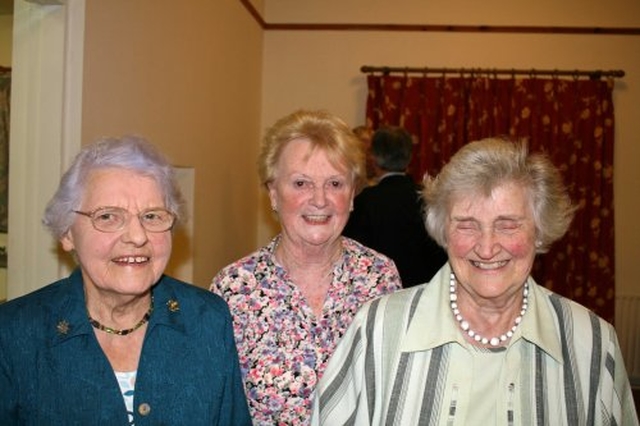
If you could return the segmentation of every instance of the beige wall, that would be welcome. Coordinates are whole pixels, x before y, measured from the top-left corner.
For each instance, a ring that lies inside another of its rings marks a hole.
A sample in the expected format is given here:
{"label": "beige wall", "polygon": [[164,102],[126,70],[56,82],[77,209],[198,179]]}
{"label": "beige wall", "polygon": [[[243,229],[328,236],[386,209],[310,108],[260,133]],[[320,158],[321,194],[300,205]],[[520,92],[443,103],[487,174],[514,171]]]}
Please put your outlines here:
{"label": "beige wall", "polygon": [[260,131],[262,31],[238,0],[191,0],[184,2],[169,0],[86,0],[82,141],[86,143],[100,136],[133,133],[143,135],[159,145],[175,164],[195,169],[195,206],[192,217],[195,234],[192,253],[186,253],[179,240],[173,254],[177,260],[191,255],[194,267],[194,283],[206,287],[214,274],[224,265],[254,249],[257,218],[257,184],[255,161]]}
{"label": "beige wall", "polygon": [[639,5],[633,0],[564,0],[560,2],[553,0],[522,1],[488,0],[481,2],[474,2],[467,0],[396,0],[392,2],[381,0],[344,0],[340,1],[312,0],[265,0],[266,21],[270,23],[296,22],[301,23],[362,23],[480,25],[596,26],[637,27],[640,19],[637,12]]}
{"label": "beige wall", "polygon": [[[640,201],[637,196],[640,185],[640,123],[637,106],[640,102],[640,36],[554,35],[441,32],[267,31],[265,37],[262,118],[266,124],[298,107],[328,108],[354,125],[363,123],[366,88],[365,78],[359,71],[360,65],[566,69],[623,69],[628,75],[616,82],[614,97],[616,116],[615,176],[616,264],[616,280],[619,294],[640,294],[640,227],[636,224],[640,213]],[[408,24],[586,26],[640,27],[640,3],[623,0],[604,2],[598,0],[557,2],[550,0],[524,3],[500,0],[479,3],[443,0],[402,0],[387,2],[365,0],[321,1],[278,0],[266,2],[266,20],[270,23],[385,23]],[[277,230],[266,214],[260,217],[258,240],[262,244]]]}
{"label": "beige wall", "polygon": [[[616,272],[619,293],[640,294],[640,245],[640,228],[634,225],[640,209],[635,193],[640,183],[640,146],[635,135],[640,133],[636,104],[640,101],[640,36],[500,34],[416,32],[261,31],[238,0],[190,0],[188,9],[170,0],[87,0],[83,140],[87,141],[104,134],[141,133],[159,144],[177,164],[196,168],[194,264],[196,284],[205,286],[218,268],[265,243],[278,229],[266,210],[266,198],[257,183],[255,169],[258,141],[265,128],[281,116],[297,108],[328,108],[355,125],[363,122],[366,82],[358,67],[366,65],[590,69],[624,69],[628,75],[616,83],[614,98],[616,113],[615,189],[616,203]],[[284,0],[253,0],[268,23],[362,23],[640,27],[640,3],[620,0],[603,3],[599,0],[554,2],[550,0],[524,3],[493,0],[479,4],[455,1],[400,0],[392,3],[367,0],[344,0],[340,2]]]}

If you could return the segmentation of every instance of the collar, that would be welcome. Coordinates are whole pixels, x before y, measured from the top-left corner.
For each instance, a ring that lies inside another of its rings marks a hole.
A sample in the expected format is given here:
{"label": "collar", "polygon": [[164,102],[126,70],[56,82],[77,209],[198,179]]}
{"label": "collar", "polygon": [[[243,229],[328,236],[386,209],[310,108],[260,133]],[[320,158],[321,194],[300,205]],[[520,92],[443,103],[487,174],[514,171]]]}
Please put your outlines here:
{"label": "collar", "polygon": [[49,321],[51,322],[51,345],[54,346],[74,337],[91,333],[92,329],[87,317],[85,298],[83,288],[83,281],[80,269],[75,269],[69,277],[63,279],[52,285],[54,293],[49,298],[48,302],[51,303],[51,317]]}
{"label": "collar", "polygon": [[[451,269],[448,261],[433,278],[430,283],[423,284],[425,287],[412,321],[407,330],[406,337],[401,346],[401,350],[408,352],[429,350],[450,343],[457,343],[464,347],[468,345],[461,332],[451,312],[449,304],[449,280]],[[561,344],[554,320],[555,316],[550,304],[547,291],[536,284],[533,278],[529,277],[529,307],[520,326],[507,346],[510,346],[519,339],[524,339],[539,347],[550,356],[560,363],[563,363]],[[429,332],[425,332],[425,325],[435,325],[429,328]]]}
{"label": "collar", "polygon": [[[59,281],[55,285],[54,293],[50,299],[51,305],[51,320],[52,326],[51,345],[57,345],[77,336],[93,333],[93,329],[88,320],[86,309],[86,303],[83,286],[83,280],[81,272],[78,267],[69,277]],[[169,326],[185,334],[186,328],[180,308],[180,300],[176,293],[176,287],[177,281],[169,277],[163,275],[153,289],[155,306],[148,325],[149,330],[156,326]]]}
{"label": "collar", "polygon": [[404,172],[387,172],[383,174],[377,179],[377,182],[381,182],[383,179],[394,176],[406,176],[406,173]]}
{"label": "collar", "polygon": [[[279,233],[265,246],[259,249],[259,254],[264,260],[264,262],[258,262],[267,270],[272,274],[274,270],[277,277],[282,280],[288,280],[288,273],[285,269],[276,259],[275,252],[282,239],[282,234]],[[358,243],[351,239],[340,235],[340,237],[342,248],[342,256],[334,263],[334,276],[338,277],[342,275],[345,265],[348,265],[355,254],[359,252],[357,248]]]}

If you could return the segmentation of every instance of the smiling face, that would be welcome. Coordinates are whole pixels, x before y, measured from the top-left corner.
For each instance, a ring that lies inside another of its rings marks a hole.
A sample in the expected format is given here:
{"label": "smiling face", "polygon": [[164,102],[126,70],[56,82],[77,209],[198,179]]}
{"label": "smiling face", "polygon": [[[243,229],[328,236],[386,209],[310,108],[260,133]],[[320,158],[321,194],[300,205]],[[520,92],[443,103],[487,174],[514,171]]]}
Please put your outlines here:
{"label": "smiling face", "polygon": [[277,211],[283,230],[283,242],[300,246],[323,246],[335,242],[340,236],[349,216],[354,194],[354,186],[351,175],[345,168],[337,168],[330,162],[326,152],[320,149],[312,150],[312,143],[306,139],[297,139],[288,143],[283,150],[278,161],[276,177],[269,185],[269,194],[272,207]]}
{"label": "smiling face", "polygon": [[525,188],[514,183],[507,183],[495,188],[489,197],[473,194],[453,199],[447,224],[448,254],[451,265],[456,275],[459,285],[477,300],[498,300],[512,295],[521,289],[531,270],[535,256],[535,229],[530,199]]}
{"label": "smiling face", "polygon": [[88,291],[106,292],[132,296],[142,294],[158,281],[166,266],[170,256],[172,244],[172,231],[153,233],[144,230],[136,214],[151,208],[164,207],[163,195],[157,183],[152,179],[127,170],[116,168],[94,170],[89,176],[85,188],[85,195],[78,211],[90,212],[100,207],[122,207],[133,215],[121,231],[106,233],[94,229],[90,218],[78,214],[69,230],[61,239],[62,246],[65,251],[74,251],[81,268],[85,286]]}

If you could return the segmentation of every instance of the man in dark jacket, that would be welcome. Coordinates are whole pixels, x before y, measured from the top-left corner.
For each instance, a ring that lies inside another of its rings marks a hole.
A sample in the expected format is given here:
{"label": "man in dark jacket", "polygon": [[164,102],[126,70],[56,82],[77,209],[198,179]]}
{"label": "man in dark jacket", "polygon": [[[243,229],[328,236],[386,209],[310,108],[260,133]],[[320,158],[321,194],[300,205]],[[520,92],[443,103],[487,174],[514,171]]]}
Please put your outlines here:
{"label": "man in dark jacket", "polygon": [[404,288],[430,281],[432,277],[447,260],[446,252],[434,242],[426,232],[422,216],[423,204],[419,194],[420,188],[406,172],[411,159],[413,143],[411,136],[407,131],[399,127],[384,127],[374,133],[371,144],[371,153],[378,171],[378,183],[365,189],[354,198],[354,209],[342,234],[353,239],[390,257],[395,263],[399,271]]}

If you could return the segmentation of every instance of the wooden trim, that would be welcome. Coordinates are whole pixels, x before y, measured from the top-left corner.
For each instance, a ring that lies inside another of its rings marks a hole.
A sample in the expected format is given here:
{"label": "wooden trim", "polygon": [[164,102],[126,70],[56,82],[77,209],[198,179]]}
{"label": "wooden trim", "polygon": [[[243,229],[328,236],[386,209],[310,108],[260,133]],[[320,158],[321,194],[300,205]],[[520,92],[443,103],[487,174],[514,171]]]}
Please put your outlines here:
{"label": "wooden trim", "polygon": [[262,29],[265,29],[266,24],[264,20],[260,14],[255,8],[251,2],[250,0],[240,0],[240,3],[246,8],[249,13],[254,19]]}
{"label": "wooden trim", "polygon": [[440,25],[418,24],[366,24],[346,23],[342,24],[332,23],[267,23],[249,0],[240,0],[241,3],[253,17],[263,30],[268,31],[274,30],[285,31],[366,31],[389,32],[435,32],[500,33],[543,34],[601,35],[640,35],[640,27],[580,27],[558,26],[503,26],[481,25]]}
{"label": "wooden trim", "polygon": [[43,6],[51,5],[58,6],[63,5],[63,1],[61,0],[24,0],[27,2],[32,3]]}
{"label": "wooden trim", "polygon": [[432,25],[410,24],[309,24],[299,23],[291,24],[265,23],[264,30],[317,31],[368,31],[391,32],[456,32],[479,33],[515,33],[538,34],[570,34],[593,35],[640,35],[640,28],[628,27],[572,27],[550,26],[501,26],[479,25],[475,26],[467,25]]}

